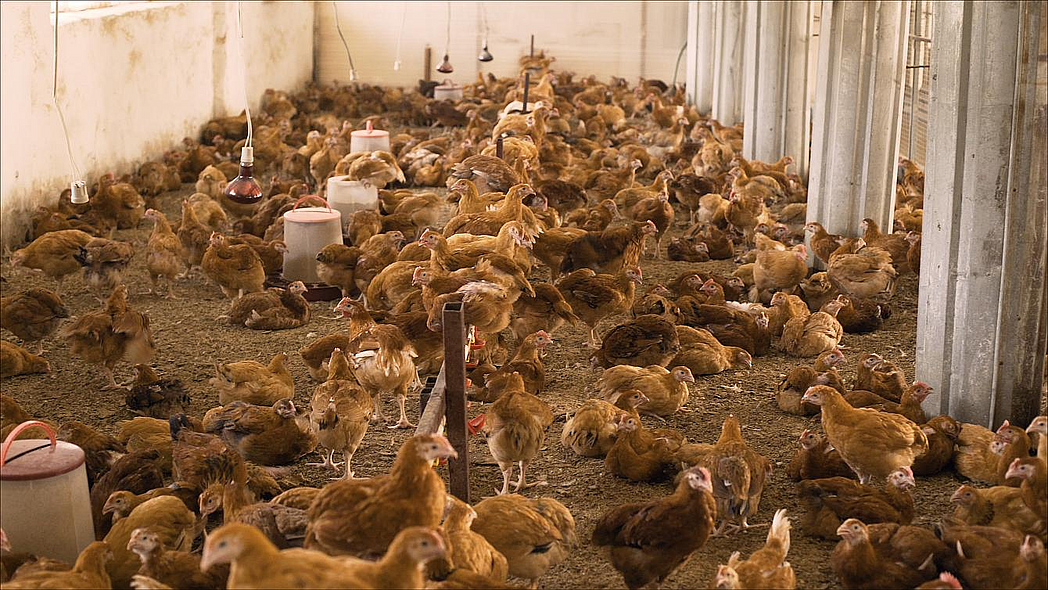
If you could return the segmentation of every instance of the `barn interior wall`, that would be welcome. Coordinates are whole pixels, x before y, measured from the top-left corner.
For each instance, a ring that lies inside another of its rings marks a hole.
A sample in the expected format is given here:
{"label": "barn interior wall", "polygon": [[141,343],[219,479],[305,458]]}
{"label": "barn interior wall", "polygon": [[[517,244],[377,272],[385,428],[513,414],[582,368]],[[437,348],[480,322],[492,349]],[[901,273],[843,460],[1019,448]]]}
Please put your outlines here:
{"label": "barn interior wall", "polygon": [[[194,136],[212,116],[235,114],[242,109],[245,95],[236,40],[236,3],[148,2],[60,14],[59,21],[59,73],[58,92],[78,164],[88,181],[107,171],[131,172],[136,164],[160,156],[187,136]],[[50,3],[6,2],[2,3],[2,136],[0,208],[4,244],[9,245],[20,240],[26,214],[41,204],[51,204],[58,192],[71,181],[71,169],[60,124],[52,102],[53,20]],[[313,3],[264,2],[242,4],[249,98],[255,106],[265,88],[296,89],[313,77]]]}

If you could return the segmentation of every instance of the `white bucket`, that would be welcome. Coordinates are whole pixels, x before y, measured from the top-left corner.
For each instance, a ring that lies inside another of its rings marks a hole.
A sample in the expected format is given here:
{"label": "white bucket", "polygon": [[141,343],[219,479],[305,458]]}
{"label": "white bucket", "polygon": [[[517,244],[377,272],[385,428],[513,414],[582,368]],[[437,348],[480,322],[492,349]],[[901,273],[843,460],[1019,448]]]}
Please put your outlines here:
{"label": "white bucket", "polygon": [[331,208],[339,211],[344,221],[348,223],[352,214],[357,211],[365,209],[377,210],[379,207],[378,188],[366,180],[350,180],[348,176],[333,176],[328,179],[326,197]]}
{"label": "white bucket", "polygon": [[[80,447],[64,441],[57,441],[54,433],[45,422],[29,421],[21,424],[11,431],[0,449],[0,524],[15,551],[25,552],[73,563],[84,548],[95,540],[84,453]],[[31,427],[40,427],[47,432],[50,440],[36,439],[14,440],[20,432]]]}
{"label": "white bucket", "polygon": [[388,131],[374,129],[372,121],[368,120],[366,124],[366,129],[353,131],[351,134],[350,153],[365,151],[369,152],[376,151],[390,151],[390,136]]}
{"label": "white bucket", "polygon": [[316,254],[329,244],[342,243],[342,228],[340,212],[329,207],[310,207],[298,208],[299,204],[308,197],[298,199],[293,209],[284,213],[284,240],[287,247],[284,257],[283,276],[289,282],[299,280],[308,283],[320,282],[316,269]]}
{"label": "white bucket", "polygon": [[455,84],[449,81],[447,81],[442,84],[434,87],[434,99],[438,101],[445,100],[459,101],[463,99],[463,87]]}

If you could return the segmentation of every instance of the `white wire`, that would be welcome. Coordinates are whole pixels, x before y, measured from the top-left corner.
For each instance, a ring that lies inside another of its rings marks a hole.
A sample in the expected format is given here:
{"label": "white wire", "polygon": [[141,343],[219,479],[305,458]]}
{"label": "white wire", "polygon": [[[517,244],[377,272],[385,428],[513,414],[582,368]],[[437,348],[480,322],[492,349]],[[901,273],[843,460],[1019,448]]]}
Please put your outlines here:
{"label": "white wire", "polygon": [[402,16],[400,26],[397,37],[395,56],[395,64],[399,64],[401,61],[401,45],[402,37],[406,21],[407,7],[407,2],[402,2]]}
{"label": "white wire", "polygon": [[245,146],[252,147],[253,129],[249,103],[250,103],[247,80],[247,66],[243,50],[243,38],[244,36],[242,23],[241,2],[237,1],[237,45],[238,53],[241,64],[242,76],[244,88],[245,104],[245,111],[247,122],[247,136]]}
{"label": "white wire", "polygon": [[451,12],[452,4],[449,0],[447,3],[447,22],[446,33],[445,56],[449,53],[451,34]]}
{"label": "white wire", "polygon": [[74,180],[82,180],[82,175],[80,170],[75,161],[71,145],[71,141],[66,122],[57,97],[58,68],[59,58],[58,50],[59,30],[59,2],[56,0],[54,14],[54,56],[53,79],[53,87],[52,98],[63,130],[69,159],[72,171],[74,176]]}

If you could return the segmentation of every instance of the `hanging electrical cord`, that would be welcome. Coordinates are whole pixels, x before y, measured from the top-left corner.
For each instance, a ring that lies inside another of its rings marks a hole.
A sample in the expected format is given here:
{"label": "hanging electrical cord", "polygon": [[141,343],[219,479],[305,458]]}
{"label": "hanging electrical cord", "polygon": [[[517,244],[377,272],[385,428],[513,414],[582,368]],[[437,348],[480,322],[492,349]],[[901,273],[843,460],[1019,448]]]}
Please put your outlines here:
{"label": "hanging electrical cord", "polygon": [[241,64],[242,76],[244,88],[245,100],[245,111],[247,122],[247,135],[245,145],[247,147],[252,147],[253,130],[252,119],[250,111],[250,100],[247,81],[247,65],[243,50],[243,38],[244,36],[242,23],[241,2],[237,1],[237,45],[239,57]]}
{"label": "hanging electrical cord", "polygon": [[407,2],[402,2],[402,14],[401,21],[397,37],[395,55],[395,59],[393,67],[394,71],[399,71],[402,64],[401,59],[401,43],[406,21],[407,9]]}
{"label": "hanging electrical cord", "polygon": [[675,89],[677,80],[681,59],[687,47],[687,42],[686,42],[681,48],[678,54],[674,70],[674,74],[673,78],[672,85]]}
{"label": "hanging electrical cord", "polygon": [[[76,184],[80,183],[85,189],[84,195],[86,196],[86,186],[83,182],[81,170],[76,163],[71,145],[70,135],[68,129],[57,95],[59,56],[59,2],[56,0],[54,12],[54,53],[53,76],[53,86],[52,99],[62,127],[73,177],[74,193]],[[75,200],[77,195],[73,194],[70,198]],[[86,202],[86,197],[84,200],[79,202]]]}
{"label": "hanging electrical cord", "polygon": [[350,81],[354,81],[357,79],[357,75],[349,47],[340,25],[337,2],[333,1],[331,3],[333,8],[336,27],[339,36],[346,52],[350,67]]}
{"label": "hanging electrical cord", "polygon": [[450,43],[451,35],[451,4],[452,4],[449,0],[447,3],[447,16],[446,33],[445,54],[449,54]]}

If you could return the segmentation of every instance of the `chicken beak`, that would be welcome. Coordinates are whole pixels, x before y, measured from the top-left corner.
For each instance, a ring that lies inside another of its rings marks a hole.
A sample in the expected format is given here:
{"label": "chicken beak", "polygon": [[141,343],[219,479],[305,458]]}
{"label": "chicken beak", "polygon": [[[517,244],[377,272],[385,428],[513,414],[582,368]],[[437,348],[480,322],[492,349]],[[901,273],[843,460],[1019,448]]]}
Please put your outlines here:
{"label": "chicken beak", "polygon": [[960,488],[953,493],[950,499],[951,503],[960,503],[963,495],[962,488]]}
{"label": "chicken beak", "polygon": [[836,534],[844,539],[849,539],[850,535],[848,528],[846,524],[841,524],[836,530]]}
{"label": "chicken beak", "polygon": [[440,447],[439,452],[439,458],[458,458],[458,453],[446,438],[439,442]]}
{"label": "chicken beak", "polygon": [[1005,480],[1015,477],[1017,478],[1021,476],[1019,470],[1020,466],[1020,459],[1017,458],[1012,461],[1005,475]]}

